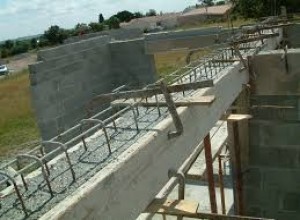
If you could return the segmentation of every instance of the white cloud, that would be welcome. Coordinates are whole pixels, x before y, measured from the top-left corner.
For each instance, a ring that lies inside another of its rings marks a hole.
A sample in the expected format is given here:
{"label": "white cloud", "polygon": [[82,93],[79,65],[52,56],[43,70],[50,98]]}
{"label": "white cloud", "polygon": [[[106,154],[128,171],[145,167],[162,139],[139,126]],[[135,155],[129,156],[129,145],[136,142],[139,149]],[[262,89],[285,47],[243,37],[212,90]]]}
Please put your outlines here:
{"label": "white cloud", "polygon": [[84,0],[32,0],[28,1],[24,0],[0,0],[0,40],[41,33],[51,25],[57,24],[62,27],[69,28],[80,22],[88,23],[92,21],[97,21],[98,13],[103,13],[106,18],[119,11],[124,10],[145,12],[152,8],[158,11],[176,11],[183,10],[187,5],[195,4],[198,0],[143,0]]}

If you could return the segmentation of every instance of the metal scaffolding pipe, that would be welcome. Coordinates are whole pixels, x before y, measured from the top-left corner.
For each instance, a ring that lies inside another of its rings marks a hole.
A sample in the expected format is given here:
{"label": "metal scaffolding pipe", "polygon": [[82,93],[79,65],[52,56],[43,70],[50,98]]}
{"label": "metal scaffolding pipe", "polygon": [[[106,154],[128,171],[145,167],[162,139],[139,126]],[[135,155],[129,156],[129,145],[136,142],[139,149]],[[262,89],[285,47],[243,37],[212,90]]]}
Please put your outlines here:
{"label": "metal scaffolding pipe", "polygon": [[218,155],[219,172],[219,182],[220,192],[221,200],[222,214],[226,214],[225,196],[224,189],[224,181],[222,167],[222,159],[220,155]]}

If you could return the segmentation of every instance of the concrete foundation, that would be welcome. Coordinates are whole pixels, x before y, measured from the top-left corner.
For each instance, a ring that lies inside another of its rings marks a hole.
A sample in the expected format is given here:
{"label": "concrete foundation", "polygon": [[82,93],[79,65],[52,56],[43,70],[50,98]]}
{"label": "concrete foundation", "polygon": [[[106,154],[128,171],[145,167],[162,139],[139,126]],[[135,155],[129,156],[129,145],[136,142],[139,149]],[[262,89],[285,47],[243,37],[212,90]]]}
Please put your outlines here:
{"label": "concrete foundation", "polygon": [[207,89],[201,89],[194,97],[205,95],[216,95],[217,99],[211,106],[197,106],[190,108],[178,108],[179,114],[184,126],[184,134],[174,139],[168,140],[168,132],[173,129],[173,123],[170,117],[166,119],[154,127],[154,131],[149,132],[114,161],[107,166],[87,182],[79,188],[77,192],[63,201],[49,212],[41,219],[105,219],[109,220],[120,219],[135,219],[142,212],[168,180],[167,172],[171,168],[177,169],[192,151],[203,139],[225,111],[231,104],[242,90],[243,84],[248,83],[248,76],[247,71],[240,71],[242,65],[237,63],[231,67],[224,70],[222,77],[217,80],[214,87]]}

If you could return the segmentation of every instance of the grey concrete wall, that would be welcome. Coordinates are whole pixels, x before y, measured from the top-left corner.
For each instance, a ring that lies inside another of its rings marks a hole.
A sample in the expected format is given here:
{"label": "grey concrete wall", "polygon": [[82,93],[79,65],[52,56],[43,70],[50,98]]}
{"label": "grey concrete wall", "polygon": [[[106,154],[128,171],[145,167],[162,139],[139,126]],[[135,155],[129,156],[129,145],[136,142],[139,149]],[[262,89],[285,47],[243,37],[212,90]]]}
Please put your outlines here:
{"label": "grey concrete wall", "polygon": [[87,115],[86,105],[91,98],[100,93],[112,91],[114,84],[114,78],[111,74],[110,69],[110,63],[111,63],[108,39],[104,40],[100,38],[99,42],[93,40],[90,42],[85,42],[81,44],[67,45],[39,53],[39,57],[45,61],[30,66],[30,71],[31,87],[33,104],[41,133],[43,139],[48,139],[56,135],[69,128],[73,125],[77,123]]}
{"label": "grey concrete wall", "polygon": [[[288,71],[286,71],[284,60],[282,60],[283,52],[275,51],[268,53],[264,53],[254,58],[252,65],[257,76],[255,92],[251,96],[250,102],[252,106],[251,113],[254,117],[249,123],[249,162],[244,171],[244,186],[246,213],[248,215],[272,218],[277,219],[300,219],[300,191],[299,187],[300,167],[300,141],[299,137],[300,125],[300,103],[299,88],[300,67],[299,62],[300,54],[300,50],[290,50],[287,55],[288,65]],[[267,106],[275,106],[274,108],[266,107]]]}
{"label": "grey concrete wall", "polygon": [[126,84],[135,87],[140,87],[155,81],[155,75],[156,71],[155,66],[154,56],[145,54],[145,48],[144,43],[145,43],[144,39],[136,39],[136,40],[113,42],[110,43],[110,47],[112,63],[111,69],[114,75],[116,85],[121,85]]}
{"label": "grey concrete wall", "polygon": [[33,103],[38,123],[43,139],[46,140],[55,136],[76,124],[82,119],[87,117],[88,112],[86,108],[87,103],[96,95],[109,92],[118,86],[125,84],[131,84],[135,86],[141,86],[154,81],[155,73],[154,58],[150,55],[145,55],[144,44],[143,40],[136,40],[112,43],[110,37],[105,36],[78,42],[39,52],[38,56],[39,62],[30,66],[31,92],[32,90]]}

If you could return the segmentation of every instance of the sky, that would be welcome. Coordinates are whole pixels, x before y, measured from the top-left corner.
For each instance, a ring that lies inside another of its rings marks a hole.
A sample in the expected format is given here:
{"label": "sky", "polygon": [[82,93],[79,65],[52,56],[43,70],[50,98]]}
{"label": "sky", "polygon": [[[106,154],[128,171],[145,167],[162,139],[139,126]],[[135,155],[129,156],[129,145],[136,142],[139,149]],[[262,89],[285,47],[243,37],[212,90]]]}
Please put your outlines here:
{"label": "sky", "polygon": [[119,11],[128,10],[133,12],[140,11],[144,13],[150,9],[154,9],[158,12],[162,11],[165,12],[181,11],[187,6],[196,4],[198,0],[0,0],[0,41],[8,39],[14,39],[20,37],[41,34],[52,25],[58,25],[64,28],[72,28],[78,23],[88,23],[97,21],[99,13],[102,13],[106,19]]}

